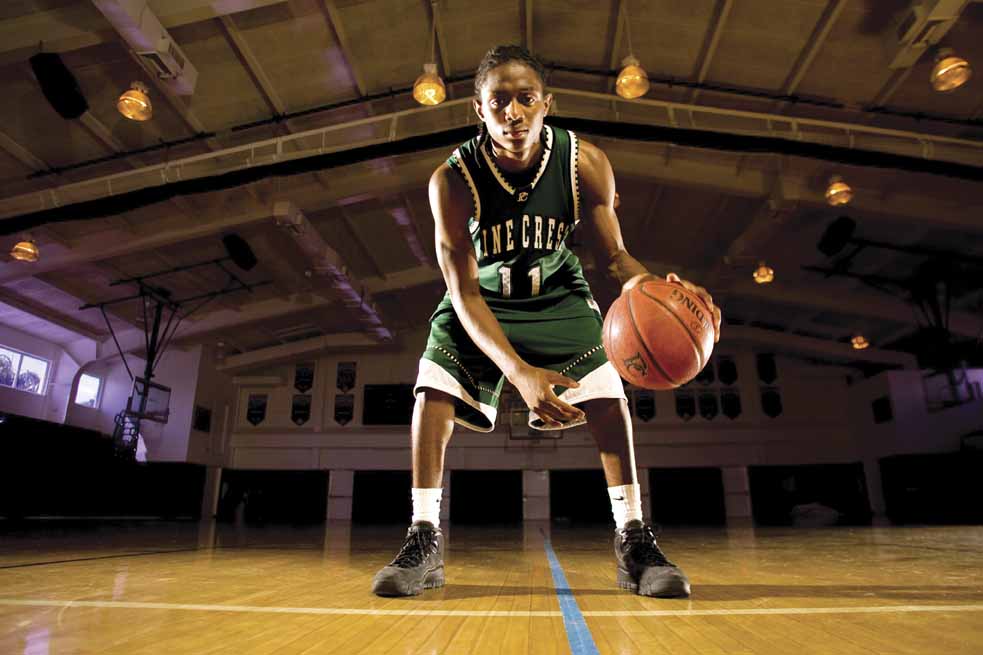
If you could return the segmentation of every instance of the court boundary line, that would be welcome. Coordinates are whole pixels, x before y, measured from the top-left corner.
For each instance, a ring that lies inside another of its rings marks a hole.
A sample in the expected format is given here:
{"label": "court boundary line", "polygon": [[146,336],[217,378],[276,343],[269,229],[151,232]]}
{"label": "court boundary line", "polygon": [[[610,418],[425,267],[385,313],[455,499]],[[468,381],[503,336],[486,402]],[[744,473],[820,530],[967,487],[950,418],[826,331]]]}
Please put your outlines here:
{"label": "court boundary line", "polygon": [[[356,615],[442,617],[505,617],[554,618],[563,616],[563,611],[473,610],[396,609],[298,607],[168,603],[156,602],[36,599],[0,598],[0,606],[118,609],[172,610],[250,613],[267,613],[321,615]],[[580,611],[583,617],[643,617],[650,616],[673,617],[706,616],[844,614],[884,613],[959,612],[983,612],[983,604],[962,605],[922,605],[780,608],[728,608],[712,609]]]}
{"label": "court boundary line", "polygon": [[73,563],[111,559],[178,553],[194,552],[202,549],[198,547],[192,548],[184,548],[164,550],[148,551],[142,551],[78,558],[62,560],[20,563],[21,564],[0,565],[0,570]]}

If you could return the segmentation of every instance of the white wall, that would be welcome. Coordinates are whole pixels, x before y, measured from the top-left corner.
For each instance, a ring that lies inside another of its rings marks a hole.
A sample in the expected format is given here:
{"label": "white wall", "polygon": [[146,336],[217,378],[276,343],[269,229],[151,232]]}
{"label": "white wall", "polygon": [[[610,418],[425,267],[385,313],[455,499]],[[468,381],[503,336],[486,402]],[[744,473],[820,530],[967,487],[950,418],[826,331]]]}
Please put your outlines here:
{"label": "white wall", "polygon": [[147,448],[147,456],[149,461],[167,461],[182,462],[187,460],[193,407],[197,386],[202,347],[196,346],[184,350],[175,348],[169,349],[165,352],[154,373],[154,381],[171,389],[169,418],[166,424],[144,421],[141,425]]}
{"label": "white wall", "polygon": [[[70,402],[64,423],[101,432],[105,434],[112,434],[115,426],[114,420],[116,415],[125,408],[132,386],[129,374],[117,355],[101,360],[87,362],[78,371],[73,381],[72,392],[73,399],[81,375],[86,374],[100,378],[102,387],[99,405],[95,409]],[[144,360],[128,355],[127,362],[134,372],[143,369]]]}
{"label": "white wall", "polygon": [[[891,371],[857,384],[851,389],[852,411],[859,441],[870,457],[882,457],[899,454],[952,452],[959,449],[961,437],[973,430],[983,429],[983,399],[978,398],[971,402],[939,411],[929,411],[922,371]],[[878,397],[890,397],[893,420],[880,424],[874,423],[871,403]],[[977,370],[968,371],[972,379],[979,379],[983,371]]]}
{"label": "white wall", "polygon": [[224,460],[227,438],[230,432],[234,415],[236,396],[231,375],[217,370],[218,356],[214,348],[210,346],[202,348],[196,390],[192,406],[192,420],[195,405],[211,412],[210,432],[198,431],[191,426],[186,461],[210,465],[221,465]]}
{"label": "white wall", "polygon": [[[155,371],[153,381],[171,388],[169,417],[166,424],[145,420],[141,422],[141,431],[147,450],[148,461],[187,461],[190,430],[202,350],[201,345],[186,349],[169,349],[161,359]],[[102,379],[103,388],[99,407],[93,408],[71,404],[67,412],[66,423],[111,434],[115,427],[115,416],[126,407],[133,386],[130,375],[117,355],[102,360],[87,362],[74,378],[73,389],[77,388],[79,376],[84,372]],[[146,361],[128,354],[127,361],[131,373],[142,377]]]}
{"label": "white wall", "polygon": [[55,422],[63,422],[73,377],[78,368],[78,364],[61,346],[9,327],[0,325],[0,343],[15,349],[51,361],[45,394],[40,395],[0,386],[0,411],[8,412],[33,418]]}

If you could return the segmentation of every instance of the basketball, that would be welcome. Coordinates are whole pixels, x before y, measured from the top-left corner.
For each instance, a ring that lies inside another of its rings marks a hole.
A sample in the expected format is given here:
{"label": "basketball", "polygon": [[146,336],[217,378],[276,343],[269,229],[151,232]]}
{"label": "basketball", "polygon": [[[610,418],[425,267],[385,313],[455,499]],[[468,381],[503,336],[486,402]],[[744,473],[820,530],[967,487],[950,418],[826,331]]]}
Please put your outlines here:
{"label": "basketball", "polygon": [[647,280],[624,292],[611,306],[604,320],[603,343],[608,357],[623,379],[630,383],[647,389],[664,390],[676,388],[693,379],[704,367],[712,352],[715,336],[711,311],[701,298],[680,285],[662,280]]}

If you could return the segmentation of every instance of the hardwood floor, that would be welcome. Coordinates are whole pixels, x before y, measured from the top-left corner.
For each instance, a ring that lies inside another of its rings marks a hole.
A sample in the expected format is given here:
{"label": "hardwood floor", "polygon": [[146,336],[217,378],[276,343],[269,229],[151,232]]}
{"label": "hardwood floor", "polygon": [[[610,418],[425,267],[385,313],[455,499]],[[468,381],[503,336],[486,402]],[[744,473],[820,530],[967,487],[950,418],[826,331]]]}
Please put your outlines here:
{"label": "hardwood floor", "polygon": [[[397,552],[405,528],[333,525],[308,527],[141,523],[89,524],[51,522],[5,525],[0,521],[0,654],[111,653],[305,654],[314,653],[571,653],[762,653],[968,653],[983,653],[983,526],[795,529],[667,529],[659,540],[669,557],[686,570],[693,583],[692,599],[662,600],[636,596],[616,588],[609,530],[560,528],[531,524],[509,528],[451,526],[448,530],[447,586],[410,599],[381,599],[368,592],[373,573]],[[575,618],[559,598],[573,598],[589,633],[573,648],[567,636]],[[569,588],[557,590],[547,554],[547,536]]]}

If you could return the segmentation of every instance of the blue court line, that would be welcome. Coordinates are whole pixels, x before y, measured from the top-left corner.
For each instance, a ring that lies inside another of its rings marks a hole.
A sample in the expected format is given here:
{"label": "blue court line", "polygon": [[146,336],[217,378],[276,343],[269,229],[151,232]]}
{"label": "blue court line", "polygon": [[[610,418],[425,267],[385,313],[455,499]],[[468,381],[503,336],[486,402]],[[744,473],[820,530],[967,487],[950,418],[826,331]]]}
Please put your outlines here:
{"label": "blue court line", "polygon": [[562,568],[551,545],[549,538],[543,533],[546,553],[548,558],[569,644],[573,655],[599,655],[591,633],[570,588]]}

